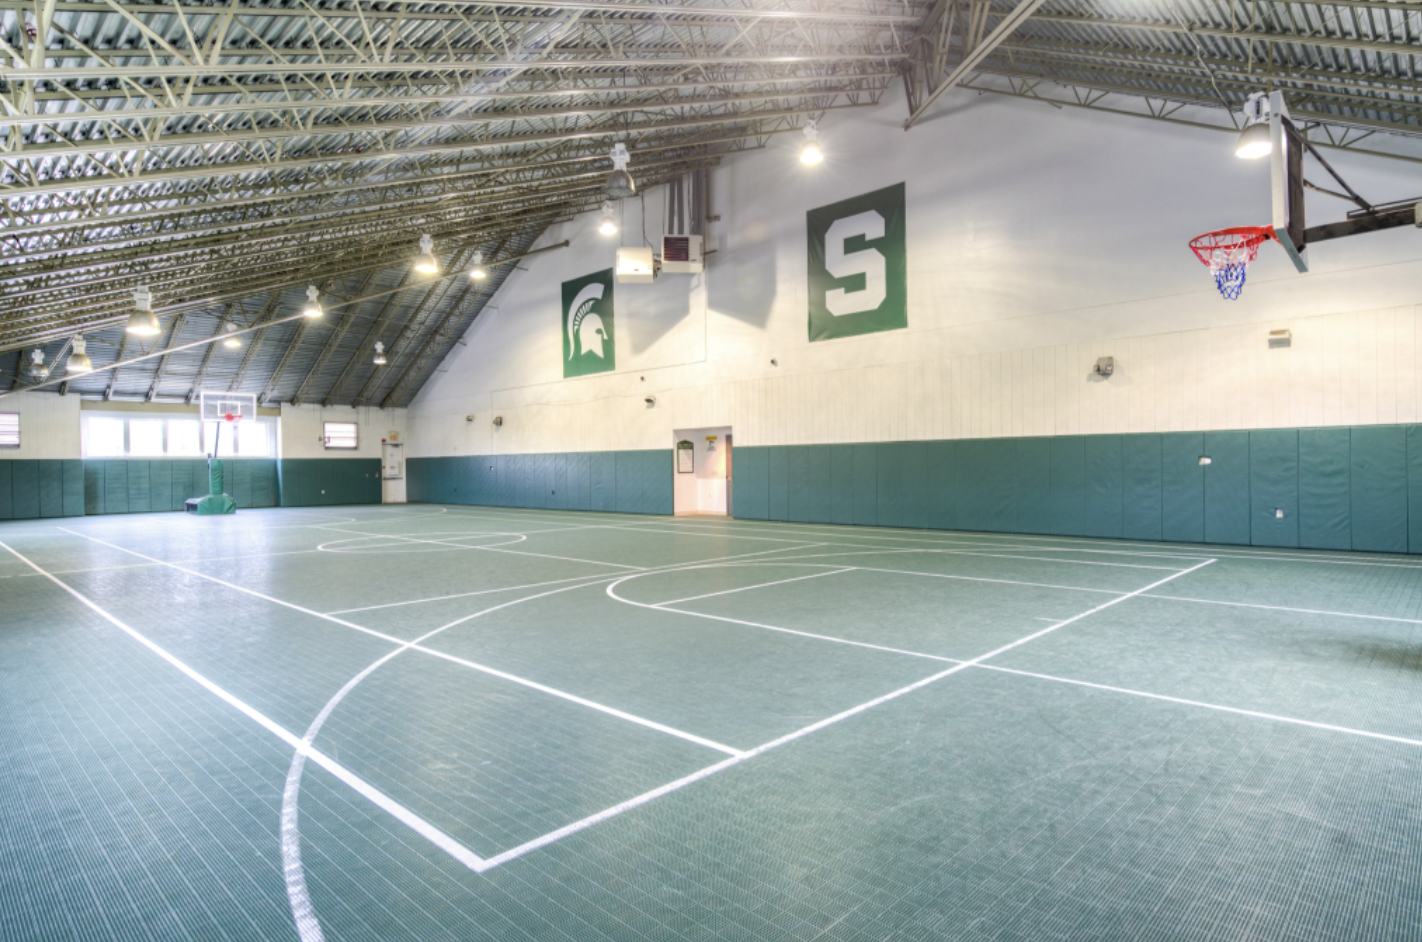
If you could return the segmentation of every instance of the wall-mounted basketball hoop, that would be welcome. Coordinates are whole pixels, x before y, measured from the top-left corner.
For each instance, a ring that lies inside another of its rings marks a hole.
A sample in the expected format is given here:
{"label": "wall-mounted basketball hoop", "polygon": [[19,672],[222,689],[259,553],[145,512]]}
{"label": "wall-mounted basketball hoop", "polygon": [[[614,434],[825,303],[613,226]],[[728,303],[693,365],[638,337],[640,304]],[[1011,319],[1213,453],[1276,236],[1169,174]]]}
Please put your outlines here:
{"label": "wall-mounted basketball hoop", "polygon": [[1267,240],[1278,240],[1272,228],[1264,225],[1227,228],[1204,234],[1191,240],[1190,247],[1201,261],[1209,267],[1221,294],[1225,299],[1233,300],[1239,297],[1246,279],[1248,265],[1255,260],[1259,247]]}

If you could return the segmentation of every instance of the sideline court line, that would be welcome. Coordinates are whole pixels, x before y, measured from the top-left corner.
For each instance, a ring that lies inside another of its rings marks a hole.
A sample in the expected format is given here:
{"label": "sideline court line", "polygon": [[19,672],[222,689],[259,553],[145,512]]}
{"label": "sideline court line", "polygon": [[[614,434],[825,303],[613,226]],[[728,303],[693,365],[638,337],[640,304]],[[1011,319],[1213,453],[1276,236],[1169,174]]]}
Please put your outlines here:
{"label": "sideline court line", "polygon": [[973,664],[976,668],[1048,681],[1190,706],[1328,731],[1341,733],[1407,745],[1422,747],[1422,739],[1417,739],[1373,732],[1361,729],[1217,704],[1103,684],[986,664]]}

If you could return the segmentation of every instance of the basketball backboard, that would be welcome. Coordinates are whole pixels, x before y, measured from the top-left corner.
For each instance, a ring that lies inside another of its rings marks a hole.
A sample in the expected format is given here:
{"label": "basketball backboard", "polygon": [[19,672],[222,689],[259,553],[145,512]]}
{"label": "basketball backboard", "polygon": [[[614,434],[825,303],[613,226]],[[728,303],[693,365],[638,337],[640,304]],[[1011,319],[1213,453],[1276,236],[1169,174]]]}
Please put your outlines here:
{"label": "basketball backboard", "polygon": [[200,418],[205,421],[235,421],[252,420],[257,417],[257,402],[255,394],[211,391],[201,391],[199,395]]}

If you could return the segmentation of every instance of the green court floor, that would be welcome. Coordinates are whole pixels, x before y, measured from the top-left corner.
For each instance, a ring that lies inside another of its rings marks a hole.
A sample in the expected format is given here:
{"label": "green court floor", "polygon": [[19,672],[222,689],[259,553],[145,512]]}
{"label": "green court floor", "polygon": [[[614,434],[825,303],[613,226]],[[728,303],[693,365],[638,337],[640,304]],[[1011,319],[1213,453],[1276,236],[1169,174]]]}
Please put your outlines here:
{"label": "green court floor", "polygon": [[5,523],[0,530],[0,935],[4,940],[709,940],[1422,939],[1422,560],[1406,557],[428,505],[242,511],[230,518],[156,514]]}

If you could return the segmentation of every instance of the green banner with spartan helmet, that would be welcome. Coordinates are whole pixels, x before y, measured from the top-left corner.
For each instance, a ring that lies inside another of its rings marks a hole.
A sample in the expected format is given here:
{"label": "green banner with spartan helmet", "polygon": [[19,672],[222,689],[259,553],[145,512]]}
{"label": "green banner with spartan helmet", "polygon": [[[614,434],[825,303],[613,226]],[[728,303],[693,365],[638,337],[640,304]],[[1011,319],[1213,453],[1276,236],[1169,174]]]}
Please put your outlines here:
{"label": "green banner with spartan helmet", "polygon": [[809,341],[816,341],[903,328],[907,327],[905,184],[899,184],[812,210],[807,213],[808,261]]}
{"label": "green banner with spartan helmet", "polygon": [[614,270],[609,269],[562,283],[563,376],[569,378],[610,371],[615,369],[614,303],[613,298]]}

